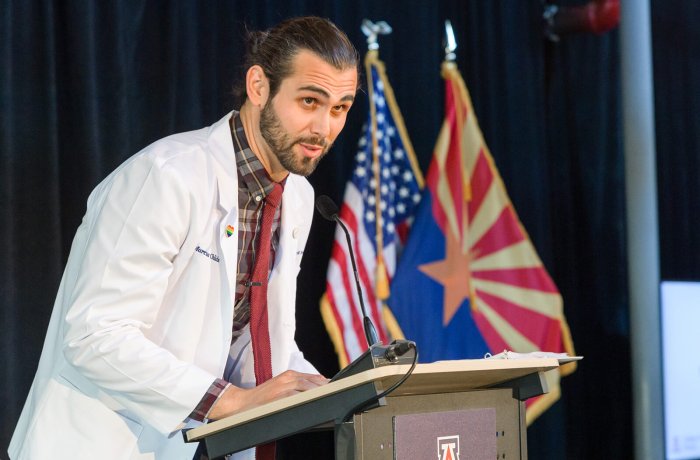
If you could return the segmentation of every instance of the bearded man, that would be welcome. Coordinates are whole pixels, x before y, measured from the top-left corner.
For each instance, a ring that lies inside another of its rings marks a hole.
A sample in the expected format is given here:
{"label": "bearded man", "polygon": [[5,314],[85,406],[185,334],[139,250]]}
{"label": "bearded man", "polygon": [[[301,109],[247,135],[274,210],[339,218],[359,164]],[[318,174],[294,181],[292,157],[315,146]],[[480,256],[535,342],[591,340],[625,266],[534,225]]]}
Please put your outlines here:
{"label": "bearded man", "polygon": [[[287,20],[267,31],[251,33],[246,56],[242,106],[208,128],[169,136],[145,148],[116,169],[90,194],[84,219],[76,234],[56,300],[38,370],[9,449],[11,459],[191,459],[197,446],[184,443],[180,430],[324,384],[328,381],[302,356],[294,340],[296,279],[312,220],[313,191],[307,179],[343,128],[358,87],[359,55],[344,33],[326,19],[306,17]],[[274,444],[257,448],[257,458],[274,458]],[[236,457],[254,458],[253,449]]]}

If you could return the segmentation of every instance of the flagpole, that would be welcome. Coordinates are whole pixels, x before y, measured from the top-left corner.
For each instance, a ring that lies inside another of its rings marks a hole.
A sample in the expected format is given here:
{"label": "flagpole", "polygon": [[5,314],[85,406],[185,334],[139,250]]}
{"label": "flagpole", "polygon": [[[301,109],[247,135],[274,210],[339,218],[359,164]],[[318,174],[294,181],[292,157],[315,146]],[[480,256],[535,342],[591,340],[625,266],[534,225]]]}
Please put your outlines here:
{"label": "flagpole", "polygon": [[664,458],[660,337],[659,284],[660,280],[657,201],[653,77],[649,1],[621,1],[621,66],[622,80],[627,226],[632,368],[632,385],[635,450],[635,458]]}
{"label": "flagpole", "polygon": [[[385,300],[389,295],[388,282],[383,254],[383,219],[381,207],[381,177],[378,140],[377,135],[377,126],[376,107],[374,101],[374,90],[372,72],[372,67],[378,65],[378,47],[377,37],[378,33],[387,34],[391,32],[390,26],[386,25],[383,31],[379,31],[376,24],[371,24],[373,34],[368,34],[368,51],[365,58],[365,67],[370,105],[370,129],[372,149],[372,171],[375,182],[375,241],[377,250],[376,255],[376,276],[375,289],[378,299]],[[367,25],[366,21],[363,26]]]}
{"label": "flagpole", "polygon": [[[465,126],[465,116],[471,115],[465,112],[462,102],[467,100],[466,95],[466,87],[460,84],[460,78],[457,78],[458,70],[455,62],[457,45],[452,25],[450,20],[445,20],[445,58],[442,64],[441,73],[443,77],[453,88],[452,96],[456,112],[457,126],[461,127]],[[469,169],[467,163],[467,155],[464,149],[460,149],[461,153],[462,175],[462,217],[460,237],[462,241],[462,249],[466,255],[469,249],[469,244],[468,231],[469,227],[467,205],[471,198],[471,189],[469,181]],[[456,133],[458,137],[457,144],[461,146],[463,133],[459,131]],[[476,309],[476,305],[473,301],[475,295],[470,295],[472,309]],[[455,89],[460,94],[455,94]]]}

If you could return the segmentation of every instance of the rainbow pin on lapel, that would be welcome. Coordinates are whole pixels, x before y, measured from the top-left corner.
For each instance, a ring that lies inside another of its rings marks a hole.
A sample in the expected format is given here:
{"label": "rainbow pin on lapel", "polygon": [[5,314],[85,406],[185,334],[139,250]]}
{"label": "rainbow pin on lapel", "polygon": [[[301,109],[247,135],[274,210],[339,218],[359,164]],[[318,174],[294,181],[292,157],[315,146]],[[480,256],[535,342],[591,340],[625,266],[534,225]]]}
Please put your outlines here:
{"label": "rainbow pin on lapel", "polygon": [[234,227],[231,225],[227,225],[226,229],[226,233],[227,237],[229,237],[233,234],[234,230]]}

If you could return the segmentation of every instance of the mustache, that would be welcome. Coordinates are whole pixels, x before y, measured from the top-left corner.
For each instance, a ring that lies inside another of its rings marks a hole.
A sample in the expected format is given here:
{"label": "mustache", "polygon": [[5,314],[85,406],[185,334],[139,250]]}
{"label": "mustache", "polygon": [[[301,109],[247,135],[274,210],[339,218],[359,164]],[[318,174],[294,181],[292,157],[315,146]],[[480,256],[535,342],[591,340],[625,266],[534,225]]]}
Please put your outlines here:
{"label": "mustache", "polygon": [[319,137],[309,136],[307,137],[300,137],[295,140],[295,144],[306,144],[318,146],[323,148],[330,147],[329,142],[325,138]]}

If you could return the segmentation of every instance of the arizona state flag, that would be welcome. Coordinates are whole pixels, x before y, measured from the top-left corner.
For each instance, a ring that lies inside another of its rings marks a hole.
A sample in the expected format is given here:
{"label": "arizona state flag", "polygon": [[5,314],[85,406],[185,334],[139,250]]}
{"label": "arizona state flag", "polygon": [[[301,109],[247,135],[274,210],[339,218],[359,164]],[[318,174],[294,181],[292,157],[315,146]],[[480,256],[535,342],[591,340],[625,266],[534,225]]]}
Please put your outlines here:
{"label": "arizona state flag", "polygon": [[[446,84],[446,114],[435,148],[420,206],[391,286],[389,305],[396,321],[392,335],[407,337],[418,344],[422,362],[450,359],[483,358],[486,353],[496,354],[506,350],[524,353],[538,350],[574,354],[570,333],[564,316],[561,296],[538,256],[513,207],[478,125],[466,86],[454,63],[445,62],[441,68]],[[550,393],[527,401],[527,422],[531,421],[559,398],[559,372],[547,372]],[[574,371],[575,362],[560,368],[561,374]]]}

